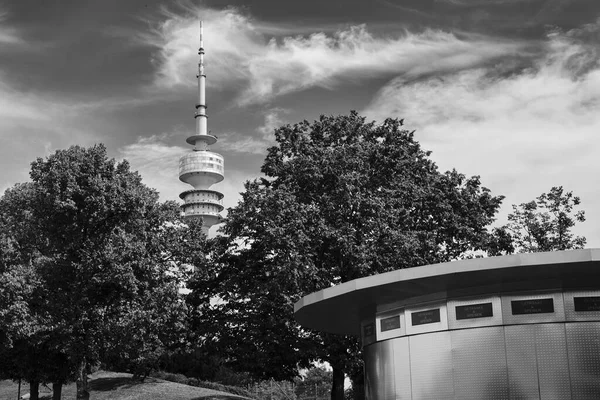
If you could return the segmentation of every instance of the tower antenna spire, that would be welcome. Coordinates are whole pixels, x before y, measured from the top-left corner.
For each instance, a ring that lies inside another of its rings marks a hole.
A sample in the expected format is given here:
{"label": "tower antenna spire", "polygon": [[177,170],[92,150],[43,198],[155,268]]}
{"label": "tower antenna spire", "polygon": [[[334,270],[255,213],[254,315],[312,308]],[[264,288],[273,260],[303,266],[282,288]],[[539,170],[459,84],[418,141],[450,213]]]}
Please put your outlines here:
{"label": "tower antenna spire", "polygon": [[200,30],[199,31],[199,42],[200,48],[203,48],[203,22],[200,18],[199,21],[199,26]]}
{"label": "tower antenna spire", "polygon": [[204,69],[204,53],[205,55],[203,44],[203,21],[199,20],[199,32],[199,47],[198,52],[199,58],[197,78],[198,80],[198,102],[196,106],[196,112],[195,116],[196,120],[196,137],[190,143],[190,137],[187,142],[195,146],[202,145],[201,149],[206,149],[207,145],[213,144],[215,142],[208,139],[207,121],[208,117],[206,113],[207,108],[206,103],[205,91],[206,87],[206,77]]}

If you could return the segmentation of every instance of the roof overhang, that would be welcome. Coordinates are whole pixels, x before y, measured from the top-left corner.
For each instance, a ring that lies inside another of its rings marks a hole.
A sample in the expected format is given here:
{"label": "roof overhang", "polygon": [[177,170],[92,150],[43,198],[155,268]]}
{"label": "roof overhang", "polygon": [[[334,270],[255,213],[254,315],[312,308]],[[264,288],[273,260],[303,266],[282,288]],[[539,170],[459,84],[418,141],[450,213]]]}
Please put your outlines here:
{"label": "roof overhang", "polygon": [[351,281],[307,295],[298,301],[294,307],[295,316],[298,322],[305,327],[332,333],[359,335],[361,319],[372,317],[383,305],[418,299],[434,299],[519,291],[533,291],[551,289],[591,289],[600,287],[600,249],[583,249],[579,250],[519,254],[496,257],[470,259],[397,270]]}

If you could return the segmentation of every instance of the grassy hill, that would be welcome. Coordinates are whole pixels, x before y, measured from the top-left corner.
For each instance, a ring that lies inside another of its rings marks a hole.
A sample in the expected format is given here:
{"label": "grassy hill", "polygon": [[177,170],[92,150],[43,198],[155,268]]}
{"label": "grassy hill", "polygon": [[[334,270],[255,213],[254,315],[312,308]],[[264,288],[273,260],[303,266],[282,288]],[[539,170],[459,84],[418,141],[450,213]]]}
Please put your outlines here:
{"label": "grassy hill", "polygon": [[[239,400],[245,398],[224,392],[176,383],[154,378],[148,378],[142,383],[131,379],[131,374],[100,371],[91,375],[91,400],[150,400],[154,399],[161,400]],[[16,400],[18,385],[11,381],[0,381],[0,400]],[[63,386],[62,400],[75,400],[76,389],[74,384]],[[29,385],[25,383],[21,388],[21,395],[29,393]],[[49,395],[49,391],[42,387],[39,394],[43,399],[44,394]]]}

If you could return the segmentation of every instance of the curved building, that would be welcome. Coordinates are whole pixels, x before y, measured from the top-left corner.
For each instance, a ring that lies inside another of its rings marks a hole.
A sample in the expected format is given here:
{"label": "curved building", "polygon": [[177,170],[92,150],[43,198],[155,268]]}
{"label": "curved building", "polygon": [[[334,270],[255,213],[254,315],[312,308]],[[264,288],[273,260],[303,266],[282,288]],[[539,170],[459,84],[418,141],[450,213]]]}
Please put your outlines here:
{"label": "curved building", "polygon": [[183,192],[179,196],[185,203],[181,206],[186,218],[203,218],[203,232],[207,233],[211,226],[218,224],[221,220],[220,213],[223,209],[223,194],[217,191],[209,189],[213,184],[220,182],[224,179],[224,159],[222,155],[209,150],[209,146],[217,143],[217,138],[207,131],[207,121],[205,92],[206,78],[204,69],[203,28],[200,20],[200,42],[198,72],[197,76],[198,82],[198,101],[195,114],[196,130],[195,134],[187,138],[186,142],[194,146],[193,151],[181,157],[179,164],[179,180],[190,185],[194,188]]}
{"label": "curved building", "polygon": [[361,337],[364,349],[366,398],[370,400],[443,400],[576,399],[589,400],[600,399],[600,249],[579,250],[515,255],[459,261],[400,270],[355,280],[308,295],[295,304],[295,316],[303,326],[332,333],[351,334]]}

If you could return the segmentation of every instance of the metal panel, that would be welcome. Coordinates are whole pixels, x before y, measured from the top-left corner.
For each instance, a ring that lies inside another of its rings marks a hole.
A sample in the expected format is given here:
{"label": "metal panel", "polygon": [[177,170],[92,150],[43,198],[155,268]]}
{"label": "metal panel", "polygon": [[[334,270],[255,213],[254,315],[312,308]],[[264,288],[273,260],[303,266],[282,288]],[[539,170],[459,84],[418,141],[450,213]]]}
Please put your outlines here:
{"label": "metal panel", "polygon": [[507,367],[505,350],[504,329],[500,327],[493,327],[451,331],[452,361],[455,390],[455,399],[462,400],[509,400]]}
{"label": "metal panel", "polygon": [[[502,296],[502,306],[503,320],[504,324],[526,324],[550,322],[560,322],[565,320],[564,307],[562,293],[538,293],[540,294],[518,295],[512,295]],[[553,312],[535,313],[520,315],[513,315],[512,310],[512,301],[543,300],[546,299],[553,299]]]}
{"label": "metal panel", "polygon": [[[595,311],[599,302],[597,300],[600,295],[600,291],[578,291],[574,292],[568,292],[564,293],[565,313],[567,321],[600,321],[600,311]],[[576,297],[584,300],[588,300],[588,304],[587,311],[576,311],[574,298]],[[592,302],[595,304],[590,304]]]}
{"label": "metal panel", "polygon": [[412,400],[411,381],[410,358],[409,340],[408,337],[401,337],[389,341],[393,343],[393,355],[395,370],[395,400]]}
{"label": "metal panel", "polygon": [[376,361],[379,365],[378,369],[379,373],[378,377],[379,381],[378,384],[382,386],[381,391],[382,396],[377,398],[379,400],[395,400],[395,372],[393,342],[388,340],[388,341],[379,342],[376,344],[377,348],[376,357],[378,357]]}
{"label": "metal panel", "polygon": [[[442,303],[435,303],[427,305],[424,305],[417,307],[406,308],[404,312],[406,324],[406,334],[409,335],[438,331],[448,329],[447,313],[446,308],[446,302]],[[417,325],[413,325],[413,314],[418,314],[430,311],[434,311],[439,309],[439,322],[426,323]]]}
{"label": "metal panel", "polygon": [[571,400],[571,388],[569,374],[565,327],[564,323],[558,323],[556,324],[545,324],[535,325],[536,350],[540,396],[542,400]]}
{"label": "metal panel", "polygon": [[[486,297],[470,299],[450,300],[448,302],[448,325],[450,329],[471,328],[485,326],[502,325],[502,314],[501,301],[499,296],[493,296],[491,297]],[[470,306],[474,307],[481,304],[486,304],[491,302],[492,308],[493,316],[480,318],[476,317],[467,319],[457,319],[456,311],[456,307],[461,307]]]}
{"label": "metal panel", "polygon": [[364,348],[365,357],[365,394],[368,400],[412,400],[411,391],[411,376],[408,338],[404,337],[376,343]]}
{"label": "metal panel", "polygon": [[412,394],[414,400],[429,400],[454,399],[454,386],[452,372],[452,365],[450,332],[446,331],[413,336],[409,337]]}
{"label": "metal panel", "polygon": [[[398,309],[390,311],[383,313],[379,313],[376,317],[376,325],[377,341],[385,340],[405,335],[406,333],[405,319],[404,314],[404,310]],[[395,318],[396,316],[399,321],[399,327],[396,329],[392,329],[386,330],[382,329],[382,322],[385,326],[385,322]]]}
{"label": "metal panel", "polygon": [[535,326],[531,325],[524,326],[509,326],[505,327],[506,356],[508,369],[508,375],[509,395],[511,400],[525,400],[540,399],[535,346]]}
{"label": "metal panel", "polygon": [[378,393],[380,385],[378,376],[379,374],[379,367],[377,354],[378,344],[372,344],[363,348],[364,356],[365,388],[365,400],[376,400],[381,398],[383,394]]}
{"label": "metal panel", "polygon": [[573,400],[583,400],[600,399],[600,322],[576,322],[566,324],[566,328],[568,352],[569,366],[571,376],[572,396]]}

